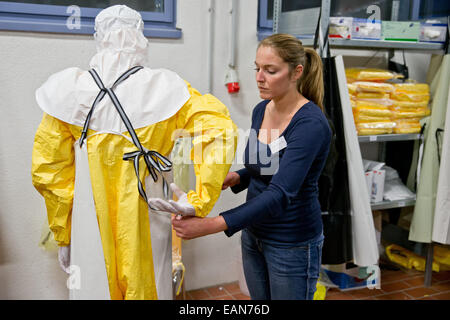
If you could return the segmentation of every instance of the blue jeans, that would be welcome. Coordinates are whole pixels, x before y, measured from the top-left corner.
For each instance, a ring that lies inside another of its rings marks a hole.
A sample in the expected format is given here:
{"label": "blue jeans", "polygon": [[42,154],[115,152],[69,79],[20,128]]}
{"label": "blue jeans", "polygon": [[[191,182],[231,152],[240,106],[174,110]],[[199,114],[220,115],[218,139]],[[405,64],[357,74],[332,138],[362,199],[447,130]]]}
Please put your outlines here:
{"label": "blue jeans", "polygon": [[244,229],[241,236],[241,240],[243,267],[247,285],[252,300],[312,300],[316,289],[316,285],[320,272],[322,249],[324,237],[322,233],[317,237],[307,241],[290,245],[279,243],[273,241],[261,240],[255,237],[248,229]]}

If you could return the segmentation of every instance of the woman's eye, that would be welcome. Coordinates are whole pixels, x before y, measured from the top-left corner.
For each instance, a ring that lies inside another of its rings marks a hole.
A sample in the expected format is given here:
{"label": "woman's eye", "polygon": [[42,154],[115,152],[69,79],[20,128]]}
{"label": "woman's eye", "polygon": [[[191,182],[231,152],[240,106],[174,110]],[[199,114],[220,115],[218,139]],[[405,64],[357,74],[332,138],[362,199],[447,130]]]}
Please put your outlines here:
{"label": "woman's eye", "polygon": [[[273,70],[263,69],[264,71],[270,74],[274,74],[277,72]],[[256,67],[253,69],[257,72],[261,71],[260,70],[260,68]]]}

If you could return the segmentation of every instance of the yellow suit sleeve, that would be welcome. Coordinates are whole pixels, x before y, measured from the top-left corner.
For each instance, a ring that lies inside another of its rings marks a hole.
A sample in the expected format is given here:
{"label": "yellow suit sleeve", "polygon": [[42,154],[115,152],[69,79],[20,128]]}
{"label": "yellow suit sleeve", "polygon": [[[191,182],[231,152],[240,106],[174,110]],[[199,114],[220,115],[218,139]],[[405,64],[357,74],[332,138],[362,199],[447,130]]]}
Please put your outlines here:
{"label": "yellow suit sleeve", "polygon": [[215,97],[209,94],[202,95],[188,84],[188,89],[191,95],[191,97],[177,114],[177,128],[193,137],[193,144],[190,157],[193,162],[196,179],[196,191],[190,190],[187,195],[189,203],[194,206],[196,212],[196,216],[203,217],[209,214],[220,195],[222,185],[232,163],[236,149],[237,135],[237,128],[231,119],[229,112],[225,105]]}
{"label": "yellow suit sleeve", "polygon": [[49,226],[59,246],[65,246],[70,244],[71,220],[75,174],[75,168],[73,144],[75,140],[70,130],[69,125],[45,113],[37,131],[35,137],[32,155],[32,181],[34,186],[40,194],[44,197],[46,206]]}

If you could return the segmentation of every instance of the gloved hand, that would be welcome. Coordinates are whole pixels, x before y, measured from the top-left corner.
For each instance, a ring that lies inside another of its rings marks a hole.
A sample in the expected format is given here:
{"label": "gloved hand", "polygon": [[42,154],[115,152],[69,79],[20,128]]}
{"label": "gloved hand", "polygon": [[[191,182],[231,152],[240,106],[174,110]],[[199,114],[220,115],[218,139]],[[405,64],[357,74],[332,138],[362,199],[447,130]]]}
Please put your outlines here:
{"label": "gloved hand", "polygon": [[60,266],[65,273],[70,274],[69,265],[70,267],[70,245],[66,246],[60,246],[58,249],[58,259]]}
{"label": "gloved hand", "polygon": [[195,208],[188,202],[187,198],[187,194],[183,191],[176,185],[172,182],[169,186],[178,199],[176,202],[172,200],[167,201],[157,198],[150,198],[148,201],[151,206],[158,210],[184,216],[195,216]]}

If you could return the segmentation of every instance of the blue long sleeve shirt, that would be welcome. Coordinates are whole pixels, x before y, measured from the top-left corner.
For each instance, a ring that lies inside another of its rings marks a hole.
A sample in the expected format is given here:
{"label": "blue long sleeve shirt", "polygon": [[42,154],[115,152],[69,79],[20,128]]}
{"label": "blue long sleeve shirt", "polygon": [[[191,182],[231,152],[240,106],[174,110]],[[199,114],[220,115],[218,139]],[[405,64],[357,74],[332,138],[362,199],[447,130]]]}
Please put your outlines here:
{"label": "blue long sleeve shirt", "polygon": [[267,105],[270,100],[266,100],[259,103],[253,110],[251,130],[244,154],[244,168],[236,172],[240,175],[240,184],[231,188],[233,192],[237,193],[248,188],[246,202],[238,207],[221,213],[227,225],[226,235],[231,236],[238,231],[247,228],[260,239],[266,239],[288,244],[306,241],[322,233],[322,223],[320,205],[318,198],[318,180],[326,161],[330,145],[331,131],[326,118],[318,106],[312,102],[308,102],[299,109],[279,138],[286,140],[286,146],[272,154],[271,150],[268,145],[261,142],[257,139]]}

